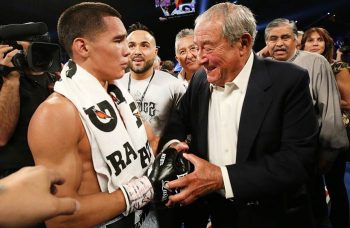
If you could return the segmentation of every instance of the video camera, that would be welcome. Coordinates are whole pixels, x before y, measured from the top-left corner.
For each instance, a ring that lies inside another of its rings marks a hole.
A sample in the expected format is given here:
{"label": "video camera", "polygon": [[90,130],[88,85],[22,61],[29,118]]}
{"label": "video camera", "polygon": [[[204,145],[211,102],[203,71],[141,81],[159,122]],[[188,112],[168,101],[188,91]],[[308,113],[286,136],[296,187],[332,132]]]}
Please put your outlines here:
{"label": "video camera", "polygon": [[[50,42],[47,25],[42,22],[29,22],[31,23],[19,24],[14,24],[4,25],[0,26],[0,44],[6,44],[11,46],[15,49],[21,50],[12,58],[13,65],[20,70],[24,70],[25,68],[29,68],[34,71],[39,72],[48,72],[52,73],[60,71],[61,67],[60,58],[60,49],[59,45]],[[23,47],[15,41],[27,41],[31,42],[26,53],[23,51]]]}

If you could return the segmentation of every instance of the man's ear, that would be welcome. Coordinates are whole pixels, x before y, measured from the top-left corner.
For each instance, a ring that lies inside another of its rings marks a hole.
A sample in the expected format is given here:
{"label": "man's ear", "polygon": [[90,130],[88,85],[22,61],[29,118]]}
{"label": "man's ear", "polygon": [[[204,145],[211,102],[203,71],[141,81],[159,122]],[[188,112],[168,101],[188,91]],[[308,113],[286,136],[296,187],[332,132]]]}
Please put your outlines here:
{"label": "man's ear", "polygon": [[72,51],[75,56],[86,57],[89,55],[89,48],[87,40],[83,38],[75,38],[72,45]]}
{"label": "man's ear", "polygon": [[155,50],[155,54],[158,55],[158,48],[156,46]]}
{"label": "man's ear", "polygon": [[241,37],[239,42],[240,46],[239,48],[240,50],[241,55],[243,55],[249,51],[251,50],[252,42],[253,39],[252,38],[250,34],[246,33],[244,33]]}
{"label": "man's ear", "polygon": [[252,44],[252,37],[249,35],[251,34],[245,33],[241,36],[241,47],[244,48],[250,48],[250,47]]}

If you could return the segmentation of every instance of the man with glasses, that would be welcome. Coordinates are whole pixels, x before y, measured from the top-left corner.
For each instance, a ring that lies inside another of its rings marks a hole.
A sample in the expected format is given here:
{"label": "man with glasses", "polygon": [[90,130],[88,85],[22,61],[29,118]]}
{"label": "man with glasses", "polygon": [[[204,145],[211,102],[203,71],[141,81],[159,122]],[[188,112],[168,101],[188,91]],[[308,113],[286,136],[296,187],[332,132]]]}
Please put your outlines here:
{"label": "man with glasses", "polygon": [[310,90],[314,106],[318,119],[320,131],[319,136],[319,145],[317,153],[317,159],[318,165],[316,175],[313,180],[311,192],[312,196],[314,213],[315,213],[316,223],[322,223],[327,214],[327,209],[325,201],[324,183],[321,175],[329,170],[332,165],[336,165],[336,159],[341,151],[348,147],[346,132],[341,119],[340,102],[339,94],[335,79],[330,66],[326,59],[321,55],[302,51],[297,49],[297,37],[298,33],[297,28],[294,22],[283,18],[278,18],[269,23],[265,30],[265,41],[269,55],[275,60],[291,62],[307,70],[310,78]]}

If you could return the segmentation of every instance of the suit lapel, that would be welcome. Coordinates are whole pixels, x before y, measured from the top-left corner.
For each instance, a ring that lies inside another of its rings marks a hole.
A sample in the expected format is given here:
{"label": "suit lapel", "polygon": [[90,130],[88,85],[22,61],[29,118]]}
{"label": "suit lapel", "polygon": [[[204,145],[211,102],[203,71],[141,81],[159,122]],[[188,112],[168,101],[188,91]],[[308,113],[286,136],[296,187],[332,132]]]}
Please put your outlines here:
{"label": "suit lapel", "polygon": [[242,162],[246,160],[250,152],[265,115],[269,107],[272,100],[272,95],[270,94],[268,89],[271,85],[271,81],[266,69],[263,61],[259,59],[255,55],[253,65],[247,89],[245,98],[242,109],[240,121],[238,135],[237,152],[236,163]]}

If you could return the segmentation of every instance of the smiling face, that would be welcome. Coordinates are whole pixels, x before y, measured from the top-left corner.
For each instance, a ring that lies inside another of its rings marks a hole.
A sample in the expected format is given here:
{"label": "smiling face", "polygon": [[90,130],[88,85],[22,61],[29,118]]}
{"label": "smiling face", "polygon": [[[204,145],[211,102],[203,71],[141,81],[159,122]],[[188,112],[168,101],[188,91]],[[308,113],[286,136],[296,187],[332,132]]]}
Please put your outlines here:
{"label": "smiling face", "polygon": [[183,69],[188,73],[193,74],[200,66],[197,60],[198,48],[196,44],[194,44],[194,39],[193,35],[190,35],[179,39],[176,43],[176,48],[177,46],[176,53],[176,58],[179,62]]}
{"label": "smiling face", "polygon": [[311,52],[313,52],[318,53],[322,55],[324,53],[325,47],[325,42],[323,38],[318,34],[320,33],[314,32],[308,37],[307,38],[305,42],[304,50]]}
{"label": "smiling face", "polygon": [[130,70],[138,74],[142,74],[148,71],[152,68],[154,61],[157,55],[157,50],[155,40],[153,36],[146,31],[142,30],[136,30],[129,34],[127,38],[128,46],[131,53],[129,57],[129,64]]}
{"label": "smiling face", "polygon": [[297,41],[292,29],[289,25],[283,25],[281,26],[272,28],[269,30],[269,34],[266,41],[266,44],[270,53],[270,54],[274,59],[282,61],[286,61],[286,60],[290,59],[295,52],[297,44]]}
{"label": "smiling face", "polygon": [[88,71],[92,73],[96,78],[97,76],[99,80],[106,81],[117,79],[122,77],[125,72],[127,65],[128,61],[128,57],[130,53],[126,41],[126,30],[123,24],[119,18],[111,16],[107,16],[103,18],[106,28],[106,29],[98,34],[96,34],[94,38],[87,38],[86,46],[89,51],[89,55],[88,60],[89,64],[87,64],[89,68]]}
{"label": "smiling face", "polygon": [[236,77],[243,67],[246,60],[243,56],[239,41],[233,44],[223,37],[222,32],[222,19],[214,20],[202,21],[197,24],[194,31],[194,41],[198,47],[198,58],[199,64],[203,66],[207,74],[208,82],[216,85],[223,86],[227,82],[232,81]]}

